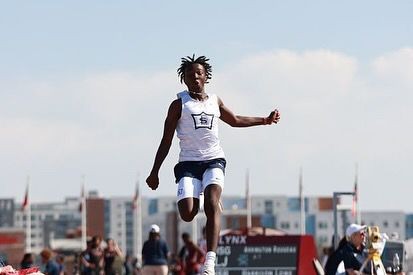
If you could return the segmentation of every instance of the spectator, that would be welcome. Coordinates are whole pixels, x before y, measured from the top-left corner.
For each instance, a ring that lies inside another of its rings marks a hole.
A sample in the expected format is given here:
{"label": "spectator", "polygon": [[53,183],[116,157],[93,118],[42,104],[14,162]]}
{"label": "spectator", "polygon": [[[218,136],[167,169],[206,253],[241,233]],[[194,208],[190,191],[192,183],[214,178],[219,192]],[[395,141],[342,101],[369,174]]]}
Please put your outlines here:
{"label": "spectator", "polygon": [[144,243],[142,251],[142,255],[143,267],[142,271],[143,275],[168,275],[168,258],[169,250],[167,245],[165,241],[161,239],[160,234],[160,229],[158,225],[154,224],[151,227],[149,234],[149,239]]}
{"label": "spectator", "polygon": [[83,275],[91,275],[94,268],[94,265],[91,260],[91,257],[92,243],[90,239],[88,242],[87,240],[87,248],[83,251],[81,252],[79,261],[80,269],[80,274]]}
{"label": "spectator", "polygon": [[180,257],[182,261],[184,266],[184,270],[186,275],[190,275],[199,274],[201,270],[201,267],[204,261],[205,253],[194,243],[189,234],[185,232],[185,233],[182,234],[182,239],[184,243],[184,245],[183,249],[181,249]]}
{"label": "spectator", "polygon": [[202,236],[198,241],[198,245],[201,250],[206,254],[207,253],[207,249],[206,234],[206,228],[205,225],[202,229]]}
{"label": "spectator", "polygon": [[32,253],[25,253],[20,264],[21,269],[25,269],[30,268],[34,266],[34,258]]}
{"label": "spectator", "polygon": [[137,257],[133,257],[132,260],[132,269],[133,275],[141,275],[142,273],[142,268],[141,268],[142,266]]}
{"label": "spectator", "polygon": [[169,267],[169,270],[172,275],[185,275],[184,268],[181,260],[178,255],[174,254],[171,254],[171,259]]}
{"label": "spectator", "polygon": [[103,254],[104,260],[104,267],[105,275],[114,275],[116,274],[121,275],[119,271],[114,268],[114,263],[116,258],[122,257],[122,253],[114,240],[110,238],[106,239],[107,246],[104,250]]}
{"label": "spectator", "polygon": [[93,236],[91,242],[90,259],[93,265],[92,266],[92,275],[103,275],[104,273],[104,269],[103,271],[104,264],[103,251],[101,247],[102,238],[101,237],[96,235],[97,236]]}
{"label": "spectator", "polygon": [[[336,275],[336,273],[341,274],[339,273],[344,273],[345,275],[344,265],[342,264],[343,258],[343,247],[347,245],[347,241],[346,237],[343,237],[340,241],[338,245],[338,248],[334,251],[332,253],[328,258],[326,262],[324,267],[326,275]],[[342,267],[338,270],[341,263]]]}
{"label": "spectator", "polygon": [[132,259],[131,255],[127,253],[125,257],[124,264],[124,269],[125,275],[133,275],[133,266]]}
{"label": "spectator", "polygon": [[46,275],[59,275],[59,267],[57,263],[52,258],[52,253],[49,249],[45,249],[41,251],[40,255],[42,264],[44,264],[44,268],[43,273]]}
{"label": "spectator", "polygon": [[[346,237],[341,240],[338,247],[328,259],[325,267],[326,275],[345,274],[352,275],[356,275],[361,274],[361,268],[367,256],[364,250],[365,232],[366,226],[362,226],[357,224],[352,224],[347,227],[346,232]],[[365,269],[367,270],[363,270],[364,273],[370,274],[370,268]]]}
{"label": "spectator", "polygon": [[64,275],[64,256],[62,255],[57,255],[56,257],[56,261],[58,265],[59,269],[59,273],[60,275]]}

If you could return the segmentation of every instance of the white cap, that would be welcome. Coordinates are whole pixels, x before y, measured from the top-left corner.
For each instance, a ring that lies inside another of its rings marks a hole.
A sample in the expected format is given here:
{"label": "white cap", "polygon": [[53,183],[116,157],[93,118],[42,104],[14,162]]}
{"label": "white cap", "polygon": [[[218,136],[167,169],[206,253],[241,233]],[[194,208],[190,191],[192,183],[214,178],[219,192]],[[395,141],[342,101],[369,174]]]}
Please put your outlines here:
{"label": "white cap", "polygon": [[152,224],[150,228],[150,232],[155,233],[160,233],[160,227],[157,225],[156,224]]}
{"label": "white cap", "polygon": [[355,233],[363,230],[366,229],[367,226],[365,225],[361,226],[363,225],[353,224],[351,224],[347,227],[346,232],[346,236],[349,237],[353,234]]}

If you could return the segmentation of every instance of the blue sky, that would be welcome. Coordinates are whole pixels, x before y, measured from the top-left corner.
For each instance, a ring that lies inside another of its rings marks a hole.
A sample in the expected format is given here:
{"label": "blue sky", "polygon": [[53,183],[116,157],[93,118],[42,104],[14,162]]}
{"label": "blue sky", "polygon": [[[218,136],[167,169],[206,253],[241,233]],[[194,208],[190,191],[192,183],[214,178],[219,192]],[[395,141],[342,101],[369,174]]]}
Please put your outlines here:
{"label": "blue sky", "polygon": [[172,172],[178,153],[176,140],[161,172],[161,188],[155,193],[142,184],[151,166],[161,135],[166,109],[176,93],[186,88],[179,84],[176,72],[181,57],[194,53],[209,56],[213,69],[213,78],[206,92],[217,93],[234,112],[243,115],[265,116],[276,106],[283,113],[281,122],[278,126],[235,129],[221,124],[221,140],[229,162],[225,193],[242,195],[244,191],[244,172],[250,168],[252,195],[274,194],[297,195],[298,170],[303,166],[305,194],[312,196],[329,196],[335,191],[351,191],[354,178],[354,165],[358,162],[362,209],[383,209],[413,211],[408,190],[412,179],[410,171],[413,160],[413,121],[411,117],[413,78],[413,1],[403,1],[124,1],[8,1],[0,5],[0,150],[0,181],[9,187],[1,191],[1,195],[22,199],[27,174],[31,179],[33,201],[56,200],[80,194],[81,175],[85,174],[87,189],[98,189],[103,196],[132,195],[135,181],[140,178],[144,196],[173,195],[175,191]]}

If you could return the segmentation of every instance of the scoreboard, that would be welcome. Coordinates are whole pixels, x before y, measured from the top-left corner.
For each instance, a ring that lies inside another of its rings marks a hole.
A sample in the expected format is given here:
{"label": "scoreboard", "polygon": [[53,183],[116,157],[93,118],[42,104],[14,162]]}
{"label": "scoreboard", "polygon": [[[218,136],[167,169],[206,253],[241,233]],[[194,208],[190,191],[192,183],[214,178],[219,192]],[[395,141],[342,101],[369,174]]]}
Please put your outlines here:
{"label": "scoreboard", "polygon": [[307,235],[301,236],[292,235],[280,236],[269,236],[259,235],[255,236],[237,235],[228,234],[220,237],[219,245],[217,251],[216,274],[220,275],[307,275],[316,274],[312,264],[312,260],[316,255],[315,245],[312,236]]}

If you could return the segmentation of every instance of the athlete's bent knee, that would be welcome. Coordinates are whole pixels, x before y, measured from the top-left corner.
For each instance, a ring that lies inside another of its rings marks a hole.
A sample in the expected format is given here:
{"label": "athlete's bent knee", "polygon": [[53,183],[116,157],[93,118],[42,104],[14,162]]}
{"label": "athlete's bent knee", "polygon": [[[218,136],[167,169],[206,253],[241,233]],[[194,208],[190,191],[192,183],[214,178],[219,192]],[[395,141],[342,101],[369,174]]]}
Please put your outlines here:
{"label": "athlete's bent knee", "polygon": [[182,220],[186,222],[190,222],[194,219],[195,215],[191,213],[180,213],[180,216]]}

